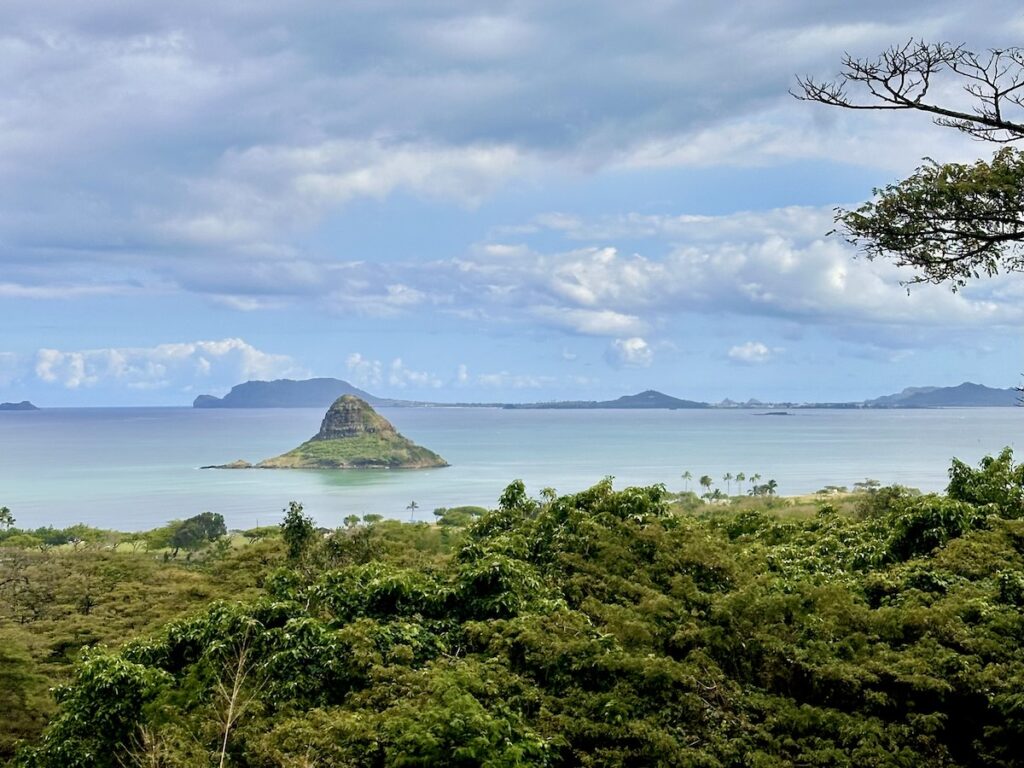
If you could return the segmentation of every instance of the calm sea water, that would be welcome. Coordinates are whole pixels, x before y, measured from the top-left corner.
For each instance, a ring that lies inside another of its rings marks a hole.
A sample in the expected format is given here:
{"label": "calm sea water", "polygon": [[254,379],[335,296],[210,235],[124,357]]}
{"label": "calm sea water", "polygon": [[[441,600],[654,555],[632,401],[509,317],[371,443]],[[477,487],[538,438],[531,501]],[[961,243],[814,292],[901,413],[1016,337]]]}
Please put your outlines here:
{"label": "calm sea water", "polygon": [[972,462],[1005,446],[1016,447],[1024,425],[1024,408],[881,411],[802,410],[785,417],[762,416],[752,411],[557,411],[409,408],[380,410],[403,434],[443,455],[453,466],[439,470],[403,471],[199,470],[200,466],[243,458],[252,461],[283,453],[315,433],[324,412],[318,409],[198,410],[187,408],[121,408],[113,409],[69,409],[0,413],[0,505],[11,507],[20,526],[88,524],[125,530],[148,528],[208,510],[224,514],[230,528],[274,523],[289,500],[299,500],[320,523],[333,526],[348,514],[376,513],[406,519],[408,502],[416,501],[425,520],[435,507],[462,504],[493,505],[502,489],[513,479],[523,478],[532,494],[549,485],[564,493],[580,490],[611,474],[618,485],[664,483],[674,490],[683,488],[682,471],[719,478],[727,471],[776,479],[781,494],[812,492],[827,484],[848,485],[868,477],[930,490],[943,489],[951,456]]}

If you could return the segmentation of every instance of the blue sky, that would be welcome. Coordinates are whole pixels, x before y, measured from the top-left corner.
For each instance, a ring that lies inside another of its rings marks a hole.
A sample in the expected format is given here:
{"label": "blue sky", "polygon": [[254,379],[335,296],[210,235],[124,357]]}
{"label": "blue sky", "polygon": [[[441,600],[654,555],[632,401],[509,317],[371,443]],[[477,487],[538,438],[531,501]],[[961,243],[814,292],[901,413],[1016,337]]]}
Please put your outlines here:
{"label": "blue sky", "polygon": [[968,161],[991,149],[909,114],[842,113],[788,97],[796,74],[833,75],[844,51],[865,57],[911,37],[962,42],[979,49],[1024,42],[1024,11],[1011,2],[638,2],[264,2],[260,0],[152,3],[11,0],[0,12],[0,400],[31,399],[41,405],[180,404],[251,378],[338,376],[381,395],[449,402],[612,397],[650,387],[694,399],[861,399],[920,384],[1017,384],[1022,367],[1023,283],[1014,275],[980,282],[957,294],[940,287],[903,288],[910,274],[861,258],[829,232],[834,206],[855,204],[929,157]]}

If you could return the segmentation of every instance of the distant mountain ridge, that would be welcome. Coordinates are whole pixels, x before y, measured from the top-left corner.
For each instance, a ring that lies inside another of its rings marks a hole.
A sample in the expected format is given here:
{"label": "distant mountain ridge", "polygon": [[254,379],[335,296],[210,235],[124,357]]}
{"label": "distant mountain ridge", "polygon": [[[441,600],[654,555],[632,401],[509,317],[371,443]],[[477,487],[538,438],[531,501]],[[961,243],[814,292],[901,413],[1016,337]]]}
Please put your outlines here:
{"label": "distant mountain ridge", "polygon": [[948,407],[991,407],[1014,406],[1018,404],[1021,394],[1014,388],[1002,389],[992,388],[969,381],[953,387],[914,387],[905,389],[899,393],[881,397],[865,402],[865,407],[874,408],[925,408]]}
{"label": "distant mountain ridge", "polygon": [[227,394],[220,398],[209,395],[199,395],[193,402],[193,408],[328,408],[342,395],[354,395],[374,407],[419,404],[414,402],[377,397],[362,390],[343,380],[331,378],[314,378],[306,380],[279,379],[271,381],[250,381],[234,386]]}
{"label": "distant mountain ridge", "polygon": [[0,403],[0,411],[34,411],[40,409],[29,401],[25,400],[20,402],[4,402]]}
{"label": "distant mountain ridge", "polygon": [[377,397],[358,388],[343,380],[330,378],[316,378],[305,380],[250,381],[236,386],[222,398],[201,394],[193,403],[194,408],[326,408],[343,395],[354,395],[374,407],[498,407],[507,409],[564,410],[603,409],[706,409],[710,408],[753,409],[778,407],[795,408],[855,409],[973,407],[1002,407],[1018,405],[1020,394],[1015,388],[1000,389],[970,382],[951,387],[909,387],[898,393],[859,402],[819,402],[815,403],[767,402],[751,399],[741,403],[726,399],[716,404],[673,397],[655,390],[649,390],[611,400],[554,401],[529,403],[443,403],[401,400]]}
{"label": "distant mountain ridge", "polygon": [[544,403],[520,404],[503,404],[505,409],[672,409],[703,409],[713,407],[706,403],[676,398],[654,390],[647,390],[638,394],[622,396],[614,400],[602,401],[559,401]]}

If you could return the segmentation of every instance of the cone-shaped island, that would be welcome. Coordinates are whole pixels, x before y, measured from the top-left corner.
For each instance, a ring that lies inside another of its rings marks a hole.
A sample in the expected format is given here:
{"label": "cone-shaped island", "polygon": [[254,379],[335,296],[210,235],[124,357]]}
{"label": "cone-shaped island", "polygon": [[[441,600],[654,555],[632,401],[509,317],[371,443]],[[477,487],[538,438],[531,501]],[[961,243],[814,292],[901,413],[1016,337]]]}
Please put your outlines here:
{"label": "cone-shaped island", "polygon": [[[288,453],[259,462],[255,468],[284,469],[292,468],[309,469],[414,469],[444,467],[449,464],[436,453],[417,445],[396,431],[393,425],[377,413],[363,400],[352,395],[344,395],[336,400],[327,412],[317,435]],[[253,466],[239,460],[216,468],[245,468]]]}

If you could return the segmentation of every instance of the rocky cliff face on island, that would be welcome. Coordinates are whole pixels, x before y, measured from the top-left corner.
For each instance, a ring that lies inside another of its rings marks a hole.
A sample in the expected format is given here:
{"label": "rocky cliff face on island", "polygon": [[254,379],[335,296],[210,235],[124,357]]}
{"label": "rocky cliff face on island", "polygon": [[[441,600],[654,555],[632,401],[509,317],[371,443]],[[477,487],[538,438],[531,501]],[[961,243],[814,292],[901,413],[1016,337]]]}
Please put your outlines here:
{"label": "rocky cliff face on island", "polygon": [[356,396],[346,395],[337,399],[325,415],[318,433],[310,441],[327,441],[358,438],[369,435],[376,436],[397,436],[398,434],[393,425],[380,415],[364,400]]}
{"label": "rocky cliff face on island", "polygon": [[[325,415],[318,433],[305,443],[285,454],[259,462],[254,468],[277,469],[299,468],[310,469],[367,469],[371,468],[412,469],[443,467],[448,466],[447,462],[436,453],[414,443],[399,433],[389,421],[375,412],[371,406],[361,399],[352,395],[344,395],[336,400]],[[215,468],[233,469],[253,467],[242,460]]]}

